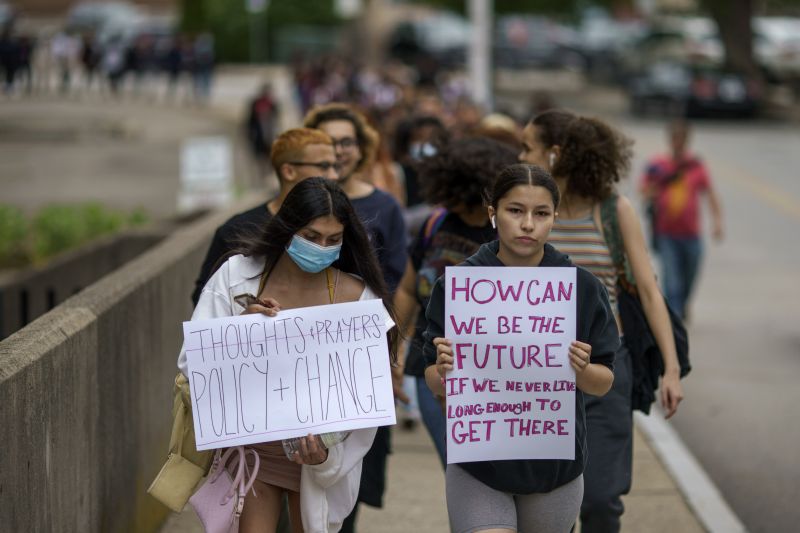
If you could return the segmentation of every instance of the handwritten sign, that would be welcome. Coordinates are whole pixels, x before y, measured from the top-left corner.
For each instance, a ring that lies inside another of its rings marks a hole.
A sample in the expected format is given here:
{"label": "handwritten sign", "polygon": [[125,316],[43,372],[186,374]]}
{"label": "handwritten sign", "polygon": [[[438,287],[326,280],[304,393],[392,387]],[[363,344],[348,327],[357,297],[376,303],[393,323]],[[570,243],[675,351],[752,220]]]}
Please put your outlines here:
{"label": "handwritten sign", "polygon": [[184,344],[186,351],[197,449],[202,450],[278,440],[305,435],[395,424],[395,415],[386,332],[387,315],[380,300],[363,301],[282,311],[272,318],[257,314],[184,322]]}
{"label": "handwritten sign", "polygon": [[454,369],[446,379],[447,463],[517,459],[574,459],[575,374],[569,363],[568,349],[576,333],[576,268],[447,267],[445,278],[445,336],[453,341]]}

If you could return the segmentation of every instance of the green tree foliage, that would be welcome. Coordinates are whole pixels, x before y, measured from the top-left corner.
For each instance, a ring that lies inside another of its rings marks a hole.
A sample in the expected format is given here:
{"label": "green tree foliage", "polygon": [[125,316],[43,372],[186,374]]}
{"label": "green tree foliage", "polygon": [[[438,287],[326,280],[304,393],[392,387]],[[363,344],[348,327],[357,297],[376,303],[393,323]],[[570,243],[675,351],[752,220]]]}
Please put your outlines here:
{"label": "green tree foliage", "polygon": [[203,0],[182,0],[181,5],[181,11],[180,30],[189,33],[194,33],[208,30],[206,23],[208,17],[206,13],[206,2]]}
{"label": "green tree foliage", "polygon": [[294,0],[290,1],[272,0],[266,13],[254,15],[246,12],[246,0],[183,0],[181,6],[181,28],[188,33],[208,31],[214,35],[218,59],[225,61],[245,61],[250,59],[250,33],[253,23],[266,26],[266,34],[270,40],[274,38],[276,29],[294,25],[309,25],[330,26],[341,22],[334,10],[333,0]]}

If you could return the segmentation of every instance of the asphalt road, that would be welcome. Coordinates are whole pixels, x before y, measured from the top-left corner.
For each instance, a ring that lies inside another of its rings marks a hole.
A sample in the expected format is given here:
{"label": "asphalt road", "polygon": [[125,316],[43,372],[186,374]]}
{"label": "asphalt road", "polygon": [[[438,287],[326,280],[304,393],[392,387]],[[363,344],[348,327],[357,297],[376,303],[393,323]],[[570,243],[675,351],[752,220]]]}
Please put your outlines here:
{"label": "asphalt road", "polygon": [[[800,154],[800,129],[795,125],[764,122],[727,122],[696,123],[693,141],[695,150],[707,163],[724,204],[726,236],[722,244],[706,240],[706,256],[693,304],[690,338],[693,371],[684,381],[686,398],[673,424],[750,532],[796,531],[800,518],[796,497],[800,490],[800,387],[797,380],[800,375],[800,281]],[[615,120],[636,142],[634,176],[643,170],[644,157],[665,148],[663,125],[657,121],[635,121],[619,116]]]}

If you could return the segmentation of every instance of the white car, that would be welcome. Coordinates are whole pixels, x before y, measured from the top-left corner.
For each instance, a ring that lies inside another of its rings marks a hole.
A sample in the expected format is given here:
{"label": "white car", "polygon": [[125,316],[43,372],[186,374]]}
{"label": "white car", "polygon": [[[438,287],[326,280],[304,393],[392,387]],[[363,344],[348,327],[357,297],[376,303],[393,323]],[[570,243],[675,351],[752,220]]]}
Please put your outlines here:
{"label": "white car", "polygon": [[800,79],[800,18],[784,17],[759,17],[753,20],[754,40],[754,53],[760,65],[762,65],[770,76],[782,81]]}

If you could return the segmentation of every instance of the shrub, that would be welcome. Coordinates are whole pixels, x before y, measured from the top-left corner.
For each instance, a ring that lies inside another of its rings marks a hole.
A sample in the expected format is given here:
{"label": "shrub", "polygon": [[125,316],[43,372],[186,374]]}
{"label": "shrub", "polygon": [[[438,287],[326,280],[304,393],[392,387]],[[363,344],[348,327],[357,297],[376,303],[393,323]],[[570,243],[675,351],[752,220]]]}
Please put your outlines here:
{"label": "shrub", "polygon": [[10,267],[25,263],[27,260],[27,253],[25,247],[26,237],[28,230],[28,225],[24,215],[21,210],[15,207],[6,205],[0,205],[0,267]]}
{"label": "shrub", "polygon": [[146,224],[150,220],[146,210],[140,207],[128,213],[122,211],[109,209],[95,201],[83,204],[73,205],[51,205],[40,209],[29,223],[21,210],[13,206],[0,204],[0,268],[13,268],[44,261],[59,253],[66,251],[81,245],[92,239],[117,232],[127,227],[134,227]]}
{"label": "shrub", "polygon": [[44,208],[37,213],[32,222],[32,253],[34,261],[40,261],[58,253],[75,247],[85,241],[87,233],[86,223],[82,216],[80,211],[73,206],[59,205],[52,205]]}
{"label": "shrub", "polygon": [[127,224],[131,227],[136,227],[144,225],[149,221],[149,216],[144,208],[138,207],[129,214],[127,221]]}

